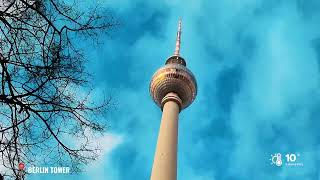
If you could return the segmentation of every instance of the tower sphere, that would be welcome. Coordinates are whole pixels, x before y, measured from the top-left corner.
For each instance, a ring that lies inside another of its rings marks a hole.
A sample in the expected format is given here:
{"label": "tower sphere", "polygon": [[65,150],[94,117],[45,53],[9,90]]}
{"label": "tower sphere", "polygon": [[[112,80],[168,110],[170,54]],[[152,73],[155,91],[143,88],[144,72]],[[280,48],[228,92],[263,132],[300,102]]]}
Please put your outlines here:
{"label": "tower sphere", "polygon": [[186,67],[186,63],[184,59],[178,55],[175,55],[168,58],[165,65],[156,71],[151,80],[150,85],[150,93],[154,101],[158,106],[162,108],[164,104],[163,99],[168,93],[172,92],[177,94],[182,102],[178,104],[180,105],[180,110],[181,110],[189,106],[194,100],[196,96],[197,92],[197,85],[196,80],[192,72]]}

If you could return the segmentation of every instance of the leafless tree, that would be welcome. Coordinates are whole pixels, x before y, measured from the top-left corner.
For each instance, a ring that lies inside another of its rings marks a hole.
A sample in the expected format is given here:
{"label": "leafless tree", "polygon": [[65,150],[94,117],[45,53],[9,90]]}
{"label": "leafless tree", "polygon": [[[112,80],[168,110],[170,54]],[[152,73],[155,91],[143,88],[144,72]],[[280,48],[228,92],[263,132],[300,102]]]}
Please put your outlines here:
{"label": "leafless tree", "polygon": [[0,92],[0,165],[0,174],[13,178],[24,179],[17,165],[22,162],[29,166],[38,166],[42,165],[49,166],[70,166],[73,172],[77,172],[81,170],[84,164],[96,158],[99,149],[91,143],[90,138],[98,133],[103,133],[106,125],[100,118],[109,107],[110,99],[106,97],[98,103],[94,103],[90,95],[92,88],[89,83],[90,75],[85,69],[85,59],[83,53],[77,44],[78,37],[90,38],[96,41],[99,33],[106,32],[115,25],[114,18],[97,7],[84,10],[77,7],[77,2],[67,3],[57,0],[0,0],[0,74],[1,79]]}

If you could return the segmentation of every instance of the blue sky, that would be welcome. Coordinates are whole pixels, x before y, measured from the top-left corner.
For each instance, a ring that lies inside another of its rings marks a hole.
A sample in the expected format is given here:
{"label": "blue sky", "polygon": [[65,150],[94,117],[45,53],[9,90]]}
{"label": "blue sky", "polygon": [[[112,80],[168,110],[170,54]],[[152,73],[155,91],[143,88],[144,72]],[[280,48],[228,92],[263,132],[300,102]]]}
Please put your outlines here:
{"label": "blue sky", "polygon": [[[244,180],[248,179],[311,180],[320,179],[320,121],[320,8],[320,1],[248,0],[237,1],[229,0],[214,1],[210,0],[167,0],[157,1],[102,0],[95,2],[113,11],[121,24],[108,35],[100,37],[104,45],[96,46],[85,44],[85,52],[89,62],[87,68],[94,76],[95,98],[99,98],[100,92],[106,92],[113,96],[115,105],[104,119],[110,123],[105,137],[98,141],[106,148],[100,159],[87,167],[85,174],[60,176],[61,179],[105,179],[110,180],[149,179],[161,116],[161,111],[153,102],[149,94],[148,86],[152,75],[174,51],[178,17],[182,17],[183,25],[181,55],[186,59],[188,68],[195,74],[198,84],[198,95],[194,103],[180,114],[178,156],[178,180]],[[278,152],[284,155],[288,153],[300,154],[298,160],[303,163],[304,167],[276,166],[270,164],[270,155]],[[34,179],[49,178],[54,179],[59,176],[35,175]]]}

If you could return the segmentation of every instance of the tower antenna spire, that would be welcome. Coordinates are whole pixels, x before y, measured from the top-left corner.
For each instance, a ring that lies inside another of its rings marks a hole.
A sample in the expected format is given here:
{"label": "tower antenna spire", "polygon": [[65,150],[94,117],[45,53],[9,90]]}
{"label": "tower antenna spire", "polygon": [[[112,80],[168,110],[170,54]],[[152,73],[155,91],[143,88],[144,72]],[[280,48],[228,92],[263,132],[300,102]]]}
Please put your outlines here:
{"label": "tower antenna spire", "polygon": [[176,45],[174,54],[175,56],[179,56],[180,54],[180,48],[181,40],[182,26],[182,22],[181,18],[179,18],[178,27],[176,42]]}

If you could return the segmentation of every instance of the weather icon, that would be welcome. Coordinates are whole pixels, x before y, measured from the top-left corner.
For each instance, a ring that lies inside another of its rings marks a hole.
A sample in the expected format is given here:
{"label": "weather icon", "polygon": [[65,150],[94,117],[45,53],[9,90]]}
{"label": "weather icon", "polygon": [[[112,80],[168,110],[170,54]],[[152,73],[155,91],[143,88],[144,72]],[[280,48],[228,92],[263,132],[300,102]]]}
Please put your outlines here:
{"label": "weather icon", "polygon": [[279,153],[274,153],[276,154],[271,154],[271,159],[268,160],[270,160],[272,165],[275,165],[280,167],[282,164],[281,154]]}

